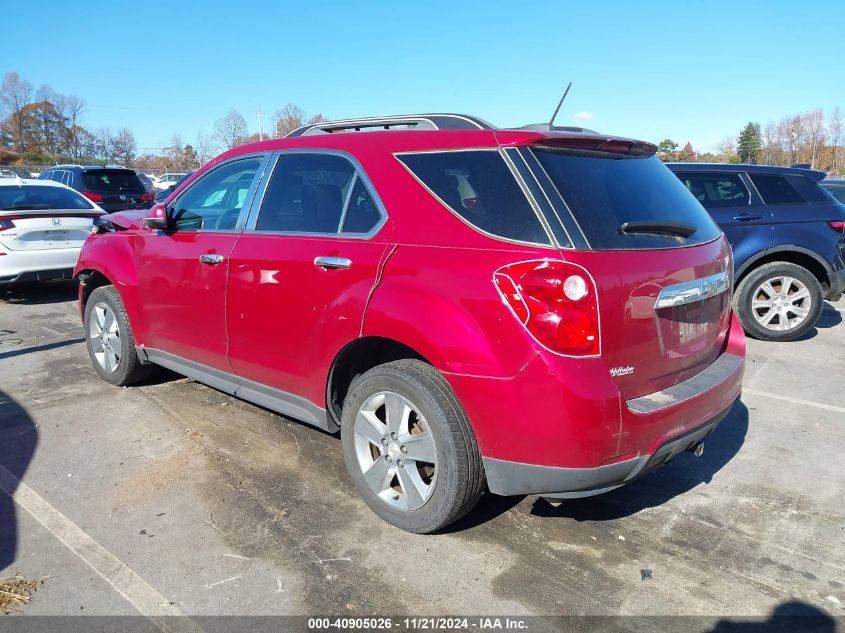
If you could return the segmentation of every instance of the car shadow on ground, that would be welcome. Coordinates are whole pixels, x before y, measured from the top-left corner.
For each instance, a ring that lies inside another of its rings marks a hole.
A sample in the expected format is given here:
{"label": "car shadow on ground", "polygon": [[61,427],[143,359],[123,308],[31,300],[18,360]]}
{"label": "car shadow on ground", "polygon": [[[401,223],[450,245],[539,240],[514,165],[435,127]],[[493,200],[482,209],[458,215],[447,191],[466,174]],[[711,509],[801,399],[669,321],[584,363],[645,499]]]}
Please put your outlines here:
{"label": "car shadow on ground", "polygon": [[17,538],[18,534],[15,511],[15,504],[12,497],[19,481],[23,476],[32,458],[38,439],[38,433],[33,421],[27,412],[13,399],[0,389],[0,574],[16,560]]}
{"label": "car shadow on ground", "polygon": [[34,283],[28,283],[0,286],[0,301],[12,304],[38,305],[71,301],[77,298],[78,281],[74,280],[60,281]]}
{"label": "car shadow on ground", "polygon": [[766,620],[748,617],[738,618],[726,618],[718,621],[709,633],[828,633],[835,633],[838,627],[835,619],[817,607],[798,600],[792,600],[779,604]]}

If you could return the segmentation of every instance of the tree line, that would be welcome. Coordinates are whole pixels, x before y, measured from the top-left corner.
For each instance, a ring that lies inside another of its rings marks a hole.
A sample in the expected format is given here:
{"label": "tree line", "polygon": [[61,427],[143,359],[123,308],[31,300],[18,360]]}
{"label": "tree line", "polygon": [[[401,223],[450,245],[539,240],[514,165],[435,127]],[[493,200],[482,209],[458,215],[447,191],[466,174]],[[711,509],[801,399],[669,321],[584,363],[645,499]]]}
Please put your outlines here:
{"label": "tree line", "polygon": [[140,153],[133,131],[126,127],[116,130],[106,127],[92,129],[84,126],[84,116],[87,110],[87,102],[75,95],[63,95],[44,83],[37,90],[16,72],[8,72],[0,85],[0,165],[47,165],[70,162],[84,164],[117,163],[147,171],[184,170],[197,168],[225,149],[264,139],[280,137],[305,124],[326,120],[322,114],[309,115],[298,105],[289,103],[275,111],[265,131],[250,134],[246,120],[237,110],[232,110],[216,120],[210,133],[199,132],[193,142],[185,142],[180,134],[174,134],[166,147],[150,152]]}
{"label": "tree line", "polygon": [[679,151],[677,143],[668,138],[660,142],[658,151],[660,158],[669,161],[744,163],[787,166],[802,164],[833,174],[845,174],[845,130],[841,108],[837,106],[828,116],[819,108],[800,114],[788,115],[777,121],[770,121],[763,127],[758,122],[750,121],[740,130],[736,137],[728,136],[720,141],[713,152],[698,153],[689,142]]}
{"label": "tree line", "polygon": [[[0,86],[0,164],[37,165],[71,162],[92,164],[101,163],[117,163],[147,171],[185,170],[199,167],[223,150],[264,139],[281,137],[305,124],[326,120],[321,113],[309,115],[298,105],[289,103],[275,111],[268,122],[267,129],[251,134],[246,119],[234,108],[215,121],[211,133],[199,132],[191,143],[178,134],[172,136],[167,146],[151,152],[140,153],[134,134],[127,126],[115,131],[107,127],[92,129],[85,126],[83,119],[88,107],[83,99],[75,95],[63,95],[44,83],[38,89],[14,72],[8,72]],[[668,161],[755,163],[775,165],[808,164],[812,167],[836,174],[845,173],[845,133],[841,109],[837,106],[827,117],[821,108],[800,114],[789,115],[764,125],[751,121],[735,136],[725,137],[712,152],[697,152],[689,141],[682,148],[668,137],[659,143],[658,156]]]}

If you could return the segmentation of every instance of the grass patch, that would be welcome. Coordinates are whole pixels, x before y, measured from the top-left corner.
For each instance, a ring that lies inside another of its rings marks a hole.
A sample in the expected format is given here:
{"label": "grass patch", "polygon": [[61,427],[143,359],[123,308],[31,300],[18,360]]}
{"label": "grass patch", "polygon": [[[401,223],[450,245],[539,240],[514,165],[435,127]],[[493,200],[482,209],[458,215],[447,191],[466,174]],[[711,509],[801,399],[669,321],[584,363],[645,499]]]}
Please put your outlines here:
{"label": "grass patch", "polygon": [[17,610],[22,606],[30,602],[32,594],[43,584],[43,580],[29,580],[21,576],[12,576],[14,577],[0,578],[0,614],[7,615]]}

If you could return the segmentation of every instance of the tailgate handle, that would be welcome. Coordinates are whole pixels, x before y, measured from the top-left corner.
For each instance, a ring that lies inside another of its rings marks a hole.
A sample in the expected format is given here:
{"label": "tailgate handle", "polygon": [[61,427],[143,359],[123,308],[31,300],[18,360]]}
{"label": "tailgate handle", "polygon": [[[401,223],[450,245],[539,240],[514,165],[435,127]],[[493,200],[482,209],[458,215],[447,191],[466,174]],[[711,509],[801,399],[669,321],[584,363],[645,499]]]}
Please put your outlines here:
{"label": "tailgate handle", "polygon": [[727,272],[721,272],[710,276],[663,288],[660,292],[655,305],[656,309],[678,306],[705,300],[728,290],[729,286],[729,280]]}
{"label": "tailgate handle", "polygon": [[199,261],[206,264],[210,264],[214,265],[222,263],[224,260],[224,256],[217,254],[206,253],[199,256]]}
{"label": "tailgate handle", "polygon": [[757,220],[762,219],[762,215],[758,214],[754,214],[743,212],[732,219],[742,222],[746,221]]}

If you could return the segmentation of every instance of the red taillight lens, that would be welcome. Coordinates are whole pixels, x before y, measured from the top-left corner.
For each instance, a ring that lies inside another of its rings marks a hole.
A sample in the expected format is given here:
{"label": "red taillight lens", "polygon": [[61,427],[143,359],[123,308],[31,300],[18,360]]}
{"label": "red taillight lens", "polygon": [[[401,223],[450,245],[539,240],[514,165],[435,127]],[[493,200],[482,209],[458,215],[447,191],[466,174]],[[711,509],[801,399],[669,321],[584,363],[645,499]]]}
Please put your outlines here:
{"label": "red taillight lens", "polygon": [[147,202],[152,203],[154,200],[152,193],[148,192],[144,192],[146,193],[141,194],[140,199],[141,201],[146,203]]}
{"label": "red taillight lens", "polygon": [[505,303],[510,307],[516,317],[539,343],[552,352],[569,356],[590,356],[600,354],[599,314],[595,283],[585,269],[578,265],[567,262],[542,260],[516,263],[502,267],[494,273],[494,282]]}
{"label": "red taillight lens", "polygon": [[830,221],[830,226],[834,229],[840,231],[845,232],[845,222],[841,221]]}
{"label": "red taillight lens", "polygon": [[104,198],[100,194],[93,192],[81,192],[83,196],[94,202],[102,202]]}
{"label": "red taillight lens", "polygon": [[9,218],[0,220],[0,232],[14,228],[15,228],[15,223]]}

